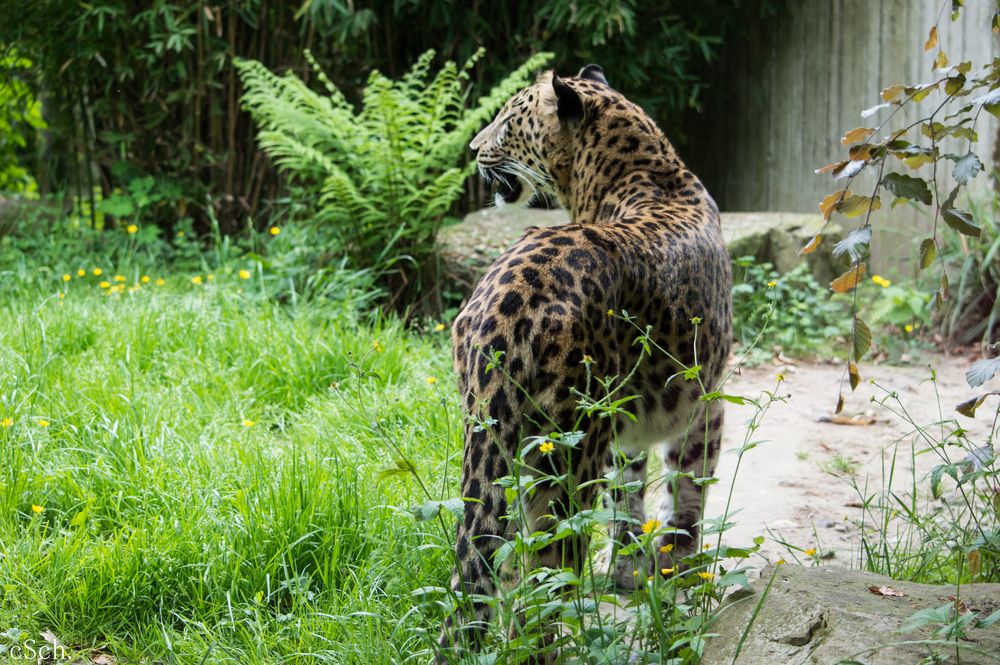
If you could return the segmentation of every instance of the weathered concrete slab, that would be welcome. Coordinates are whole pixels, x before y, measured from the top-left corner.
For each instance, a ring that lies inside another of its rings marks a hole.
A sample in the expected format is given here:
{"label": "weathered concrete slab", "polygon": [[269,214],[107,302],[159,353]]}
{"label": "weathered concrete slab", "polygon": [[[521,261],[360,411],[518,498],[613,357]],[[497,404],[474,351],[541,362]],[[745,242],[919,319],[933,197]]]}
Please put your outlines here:
{"label": "weathered concrete slab", "polygon": [[[919,665],[933,650],[950,659],[936,662],[955,663],[956,646],[932,646],[914,643],[932,638],[932,629],[925,628],[909,633],[899,632],[903,622],[919,610],[957,604],[955,586],[937,586],[895,581],[883,576],[831,567],[808,568],[790,565],[765,567],[760,579],[753,583],[753,594],[735,596],[709,631],[720,635],[710,639],[701,665],[833,665],[847,659],[871,665]],[[961,663],[965,665],[1000,664],[1000,623],[988,628],[972,628],[960,642]],[[1000,584],[971,584],[960,587],[958,606],[962,612],[977,612],[983,619],[1000,608]],[[734,661],[738,644],[773,573],[773,584],[738,656]],[[882,588],[887,595],[872,592],[871,587]]]}
{"label": "weathered concrete slab", "polygon": [[[506,206],[502,208],[488,208],[467,215],[462,223],[442,229],[440,237],[449,274],[470,288],[501,252],[512,244],[531,226],[550,226],[567,223],[569,218],[563,210],[538,210],[515,206]],[[782,272],[792,269],[800,260],[798,252],[823,225],[821,216],[797,213],[764,212],[760,213],[722,213],[723,232],[732,257],[752,255],[759,261],[770,261]],[[839,273],[834,266],[830,250],[843,233],[839,227],[831,225],[824,234],[825,239],[820,249],[806,258],[813,273],[821,283],[826,283]]]}

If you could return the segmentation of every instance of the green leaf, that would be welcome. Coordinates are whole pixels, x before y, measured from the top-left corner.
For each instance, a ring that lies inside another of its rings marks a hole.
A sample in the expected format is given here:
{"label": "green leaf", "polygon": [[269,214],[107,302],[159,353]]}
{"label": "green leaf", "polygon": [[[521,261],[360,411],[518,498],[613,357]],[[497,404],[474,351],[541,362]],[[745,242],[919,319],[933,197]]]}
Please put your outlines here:
{"label": "green leaf", "polygon": [[965,402],[959,404],[955,407],[957,412],[970,418],[975,418],[975,413],[978,408],[985,400],[988,395],[981,395],[968,400]]}
{"label": "green leaf", "polygon": [[948,226],[960,233],[979,238],[981,230],[979,226],[974,223],[971,213],[965,210],[954,208],[953,204],[960,186],[956,186],[941,207],[941,211],[942,217]]}
{"label": "green leaf", "polygon": [[936,499],[941,497],[940,484],[944,474],[951,476],[958,483],[958,471],[954,464],[943,464],[935,466],[931,473],[930,481],[932,493],[932,497]]}
{"label": "green leaf", "polygon": [[982,170],[983,166],[978,157],[974,153],[970,152],[956,162],[953,172],[953,176],[958,183],[964,184],[977,175]]}
{"label": "green leaf", "polygon": [[930,205],[932,201],[932,194],[927,182],[920,178],[898,173],[889,173],[883,177],[882,184],[884,186],[897,197],[918,201],[926,205]]}
{"label": "green leaf", "polygon": [[417,468],[413,462],[404,458],[395,460],[395,467],[382,470],[377,477],[379,481],[398,475],[417,475]]}
{"label": "green leaf", "polygon": [[853,344],[853,354],[855,361],[859,362],[870,349],[872,339],[872,335],[870,329],[861,318],[855,318],[855,324]]}
{"label": "green leaf", "polygon": [[450,512],[458,518],[462,517],[464,510],[464,501],[460,498],[453,498],[441,501],[429,500],[420,505],[413,508],[412,513],[417,521],[427,521],[435,518],[444,510]]}
{"label": "green leaf", "polygon": [[994,624],[1000,621],[1000,608],[988,616],[982,619],[978,620],[977,627],[982,628],[988,628]]}
{"label": "green leaf", "polygon": [[927,238],[923,240],[922,239],[919,250],[919,264],[921,269],[928,269],[932,264],[936,257],[936,243],[934,238]]}
{"label": "green leaf", "polygon": [[128,216],[133,214],[135,210],[131,197],[125,195],[115,194],[108,198],[102,200],[98,206],[98,211],[119,218]]}

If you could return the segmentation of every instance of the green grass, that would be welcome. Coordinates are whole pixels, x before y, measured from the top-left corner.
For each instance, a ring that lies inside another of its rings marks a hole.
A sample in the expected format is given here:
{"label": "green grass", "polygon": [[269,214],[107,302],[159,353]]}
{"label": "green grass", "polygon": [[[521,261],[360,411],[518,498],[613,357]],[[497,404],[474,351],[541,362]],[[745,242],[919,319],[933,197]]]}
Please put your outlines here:
{"label": "green grass", "polygon": [[[442,479],[447,458],[460,452],[459,408],[451,383],[446,333],[415,335],[390,320],[363,321],[341,302],[317,300],[297,306],[277,305],[254,293],[254,281],[221,277],[200,287],[179,276],[130,294],[105,295],[92,277],[78,280],[40,279],[11,293],[0,305],[0,483],[0,628],[34,636],[47,629],[73,648],[111,650],[124,662],[388,662],[405,660],[425,646],[420,629],[436,632],[410,592],[421,586],[445,585],[449,573],[448,542],[434,522],[417,523],[406,509],[426,499],[410,477],[378,478],[397,458],[385,441],[387,435],[431,478]],[[378,375],[362,381],[352,369],[352,359]],[[431,492],[454,497],[458,489],[438,482]]]}

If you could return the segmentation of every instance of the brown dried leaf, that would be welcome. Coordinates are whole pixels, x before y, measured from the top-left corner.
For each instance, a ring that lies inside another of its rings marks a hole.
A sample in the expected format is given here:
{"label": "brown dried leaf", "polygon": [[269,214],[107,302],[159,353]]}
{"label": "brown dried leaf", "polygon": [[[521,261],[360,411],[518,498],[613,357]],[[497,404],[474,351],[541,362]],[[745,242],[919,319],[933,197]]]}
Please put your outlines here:
{"label": "brown dried leaf", "polygon": [[839,212],[850,218],[856,217],[867,212],[870,207],[872,211],[880,209],[881,205],[880,197],[876,196],[873,199],[865,196],[857,195],[851,195],[840,202],[835,209]]}
{"label": "brown dried leaf", "polygon": [[877,423],[877,419],[870,416],[859,415],[855,416],[833,415],[835,416],[822,416],[817,421],[832,424],[850,426],[870,426]]}
{"label": "brown dried leaf", "polygon": [[866,270],[866,264],[862,262],[857,265],[853,266],[830,283],[830,288],[836,292],[841,293],[846,293],[854,289],[861,282]]}
{"label": "brown dried leaf", "polygon": [[943,69],[947,67],[948,61],[946,54],[942,51],[939,51],[935,59],[934,64],[934,68],[939,69]]}
{"label": "brown dried leaf", "polygon": [[924,45],[924,50],[925,52],[929,51],[935,47],[938,43],[938,32],[937,25],[931,27],[928,38]]}
{"label": "brown dried leaf", "polygon": [[848,367],[849,378],[852,391],[856,390],[861,381],[861,377],[857,365],[853,362],[849,362]]}
{"label": "brown dried leaf", "polygon": [[974,579],[979,577],[981,573],[981,553],[977,550],[972,550],[967,555],[967,560],[969,572]]}
{"label": "brown dried leaf", "polygon": [[904,591],[898,590],[890,586],[884,586],[872,585],[867,588],[873,594],[886,597],[904,597],[908,595]]}
{"label": "brown dried leaf", "polygon": [[892,85],[882,90],[881,95],[882,99],[887,102],[891,102],[904,92],[906,86],[900,85]]}
{"label": "brown dried leaf", "polygon": [[835,414],[839,414],[843,411],[844,405],[844,398],[842,392],[838,396],[838,400],[835,411]]}
{"label": "brown dried leaf", "polygon": [[841,140],[843,145],[849,145],[861,142],[867,139],[875,133],[875,128],[859,127],[847,131]]}
{"label": "brown dried leaf", "polygon": [[825,196],[819,205],[819,209],[825,221],[828,220],[835,206],[844,198],[850,197],[851,195],[850,190],[839,190]]}
{"label": "brown dried leaf", "polygon": [[875,151],[879,146],[869,143],[865,143],[852,146],[849,149],[849,155],[852,161],[865,161],[870,159]]}
{"label": "brown dried leaf", "polygon": [[816,234],[799,252],[800,256],[806,255],[812,253],[821,245],[823,238],[821,234]]}
{"label": "brown dried leaf", "polygon": [[828,164],[814,171],[817,174],[822,174],[830,172],[836,171],[843,168],[848,162],[848,160],[840,161]]}

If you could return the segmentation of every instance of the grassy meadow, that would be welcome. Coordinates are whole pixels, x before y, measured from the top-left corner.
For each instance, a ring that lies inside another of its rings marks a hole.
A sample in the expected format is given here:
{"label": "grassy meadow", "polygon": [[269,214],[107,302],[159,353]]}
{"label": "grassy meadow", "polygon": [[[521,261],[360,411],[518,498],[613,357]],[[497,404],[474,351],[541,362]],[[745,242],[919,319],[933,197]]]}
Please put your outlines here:
{"label": "grassy meadow", "polygon": [[417,608],[412,589],[445,584],[449,573],[448,543],[435,521],[417,523],[407,509],[427,498],[411,476],[381,474],[402,455],[415,460],[436,484],[426,489],[436,498],[455,495],[461,438],[445,331],[409,332],[392,320],[359,316],[349,302],[319,299],[279,305],[265,296],[257,274],[116,274],[88,263],[66,273],[5,274],[0,314],[0,621],[8,644],[49,630],[73,651],[114,653],[121,662],[399,662],[426,648],[419,628],[437,631]]}

